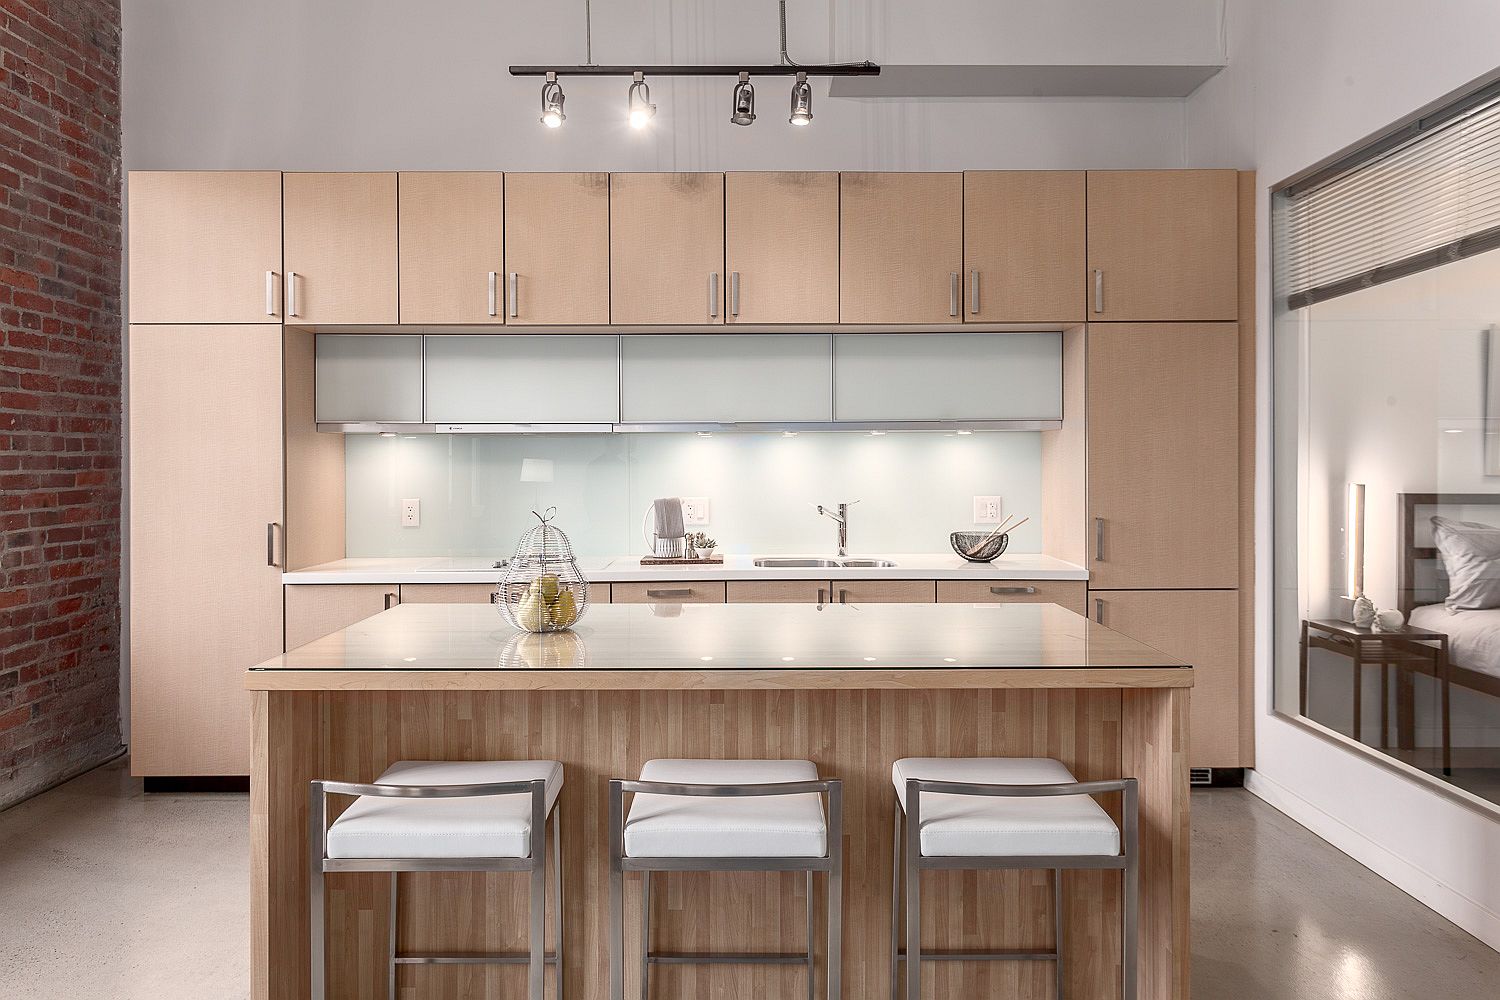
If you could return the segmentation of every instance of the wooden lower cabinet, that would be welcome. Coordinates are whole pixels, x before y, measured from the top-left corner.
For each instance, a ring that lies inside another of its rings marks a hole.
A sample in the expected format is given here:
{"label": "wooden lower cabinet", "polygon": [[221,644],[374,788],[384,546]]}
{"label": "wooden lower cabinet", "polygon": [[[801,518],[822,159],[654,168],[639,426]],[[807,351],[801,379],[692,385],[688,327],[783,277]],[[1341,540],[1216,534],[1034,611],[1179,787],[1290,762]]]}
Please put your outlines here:
{"label": "wooden lower cabinet", "polygon": [[491,598],[497,587],[491,584],[402,584],[399,589],[399,603],[482,604],[491,603]]}
{"label": "wooden lower cabinet", "polygon": [[832,584],[834,602],[844,604],[877,603],[934,603],[936,599],[935,581],[930,580],[834,580]]}
{"label": "wooden lower cabinet", "polygon": [[829,602],[831,590],[829,580],[753,580],[749,581],[729,581],[726,585],[726,599],[728,603],[805,603],[821,604]]}
{"label": "wooden lower cabinet", "polygon": [[1089,615],[1104,625],[1190,663],[1195,669],[1195,680],[1190,699],[1190,739],[1188,760],[1191,767],[1245,767],[1241,752],[1239,591],[1235,590],[1116,591],[1089,590]]}
{"label": "wooden lower cabinet", "polygon": [[1084,613],[1087,584],[1083,581],[1035,580],[939,580],[937,584],[937,602],[942,603],[1054,603],[1078,613]]}
{"label": "wooden lower cabinet", "polygon": [[631,604],[654,603],[725,603],[725,583],[721,581],[691,582],[617,582],[610,585],[613,603]]}
{"label": "wooden lower cabinet", "polygon": [[293,649],[386,610],[400,601],[400,587],[394,584],[320,585],[300,584],[285,586],[285,647]]}

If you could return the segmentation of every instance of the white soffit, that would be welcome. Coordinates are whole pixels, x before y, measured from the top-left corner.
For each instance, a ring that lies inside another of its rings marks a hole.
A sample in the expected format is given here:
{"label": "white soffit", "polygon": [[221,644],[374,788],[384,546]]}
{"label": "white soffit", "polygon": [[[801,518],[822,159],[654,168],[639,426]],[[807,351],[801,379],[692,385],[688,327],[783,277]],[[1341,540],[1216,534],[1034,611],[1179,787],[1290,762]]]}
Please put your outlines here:
{"label": "white soffit", "polygon": [[1205,65],[883,65],[879,76],[831,78],[829,97],[861,99],[964,98],[1092,98],[1183,99],[1224,68],[1223,64]]}

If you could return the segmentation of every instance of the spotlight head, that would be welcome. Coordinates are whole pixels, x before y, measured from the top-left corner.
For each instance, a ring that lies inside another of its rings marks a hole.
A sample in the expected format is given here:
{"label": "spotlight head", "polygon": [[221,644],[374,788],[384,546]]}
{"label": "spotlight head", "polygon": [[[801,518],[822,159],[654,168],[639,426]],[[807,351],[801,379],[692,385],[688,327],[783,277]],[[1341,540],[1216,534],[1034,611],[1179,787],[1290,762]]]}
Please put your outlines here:
{"label": "spotlight head", "polygon": [[656,105],[651,103],[649,86],[645,83],[641,72],[635,72],[628,93],[628,121],[632,128],[639,129],[645,128],[656,114]]}
{"label": "spotlight head", "polygon": [[812,105],[812,92],[805,72],[799,72],[791,92],[791,107],[789,120],[790,124],[797,126],[806,126],[811,124],[813,118]]}
{"label": "spotlight head", "polygon": [[558,128],[566,119],[564,112],[565,96],[554,72],[549,71],[542,88],[541,96],[542,112],[539,122],[549,128]]}
{"label": "spotlight head", "polygon": [[749,73],[741,72],[733,93],[733,108],[730,120],[733,125],[748,126],[754,122],[756,117],[754,109],[755,100],[754,87],[749,81]]}

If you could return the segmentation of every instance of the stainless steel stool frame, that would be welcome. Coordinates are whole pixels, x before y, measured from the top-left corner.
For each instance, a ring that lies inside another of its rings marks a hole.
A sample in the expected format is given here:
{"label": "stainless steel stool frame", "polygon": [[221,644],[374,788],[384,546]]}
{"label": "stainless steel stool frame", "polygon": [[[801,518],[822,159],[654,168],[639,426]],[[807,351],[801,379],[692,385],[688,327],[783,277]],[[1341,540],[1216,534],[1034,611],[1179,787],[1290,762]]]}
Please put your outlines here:
{"label": "stainless steel stool frame", "polygon": [[[827,944],[827,1000],[839,1000],[841,992],[842,930],[842,780],[836,779],[755,784],[713,785],[612,779],[609,783],[610,916],[609,920],[610,1000],[624,1000],[624,872],[642,872],[642,1000],[649,1000],[649,964],[807,964],[809,1000],[814,996],[814,935],[812,905],[812,873],[828,873]],[[808,950],[805,957],[799,954],[708,953],[651,955],[649,948],[649,879],[653,871],[806,871],[808,900]],[[825,858],[784,857],[626,857],[624,851],[624,795],[639,793],[686,796],[733,798],[815,793],[826,795],[828,802],[828,839]]]}
{"label": "stainless steel stool frame", "polygon": [[[1120,869],[1124,884],[1122,915],[1122,999],[1137,1000],[1139,876],[1139,822],[1137,778],[1037,785],[1013,785],[910,779],[906,783],[905,811],[897,801],[895,809],[891,941],[891,999],[899,1000],[899,962],[906,961],[906,999],[915,1000],[921,996],[921,962],[929,960],[984,961],[1052,961],[1056,963],[1056,999],[1064,1000],[1062,871],[1081,869]],[[1123,853],[1119,855],[960,856],[924,856],[921,851],[920,800],[921,792],[1002,797],[1048,797],[1123,793]],[[928,869],[1051,869],[1054,873],[1055,950],[1051,952],[922,952],[920,944],[920,871]],[[900,900],[903,870],[906,889],[905,917],[907,950],[899,949]]]}
{"label": "stainless steel stool frame", "polygon": [[[399,964],[528,964],[529,970],[529,1000],[543,1000],[545,965],[556,966],[556,1000],[563,1000],[563,902],[560,800],[550,811],[554,868],[553,893],[555,952],[545,953],[546,857],[546,828],[549,817],[545,779],[523,781],[435,786],[367,784],[314,780],[309,785],[309,886],[312,1000],[326,1000],[325,872],[391,872],[391,897],[389,932],[389,998],[396,1000],[395,972]],[[530,856],[523,858],[332,859],[327,857],[327,795],[405,798],[457,798],[526,794],[531,797]],[[439,871],[530,872],[529,951],[525,953],[487,954],[438,953],[398,954],[396,947],[397,873]]]}

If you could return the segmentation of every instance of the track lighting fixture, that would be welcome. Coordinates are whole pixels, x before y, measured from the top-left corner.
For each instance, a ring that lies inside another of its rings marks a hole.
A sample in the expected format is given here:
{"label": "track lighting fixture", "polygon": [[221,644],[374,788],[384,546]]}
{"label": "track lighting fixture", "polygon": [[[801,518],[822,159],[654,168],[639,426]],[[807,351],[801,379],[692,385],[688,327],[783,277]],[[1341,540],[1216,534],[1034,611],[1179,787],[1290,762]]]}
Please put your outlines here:
{"label": "track lighting fixture", "polygon": [[639,129],[645,128],[656,114],[656,106],[651,102],[649,85],[645,83],[642,72],[635,71],[628,93],[628,121],[632,128]]}
{"label": "track lighting fixture", "polygon": [[554,72],[549,72],[543,85],[541,94],[542,112],[539,122],[549,128],[558,128],[566,119],[564,108],[565,96]]}
{"label": "track lighting fixture", "polygon": [[754,87],[749,81],[749,73],[741,72],[733,91],[733,109],[730,120],[732,124],[743,126],[750,126],[755,120],[756,116],[754,110],[755,96]]}
{"label": "track lighting fixture", "polygon": [[798,72],[791,93],[791,107],[789,121],[791,125],[804,126],[811,124],[813,118],[812,107],[812,91],[805,72]]}

